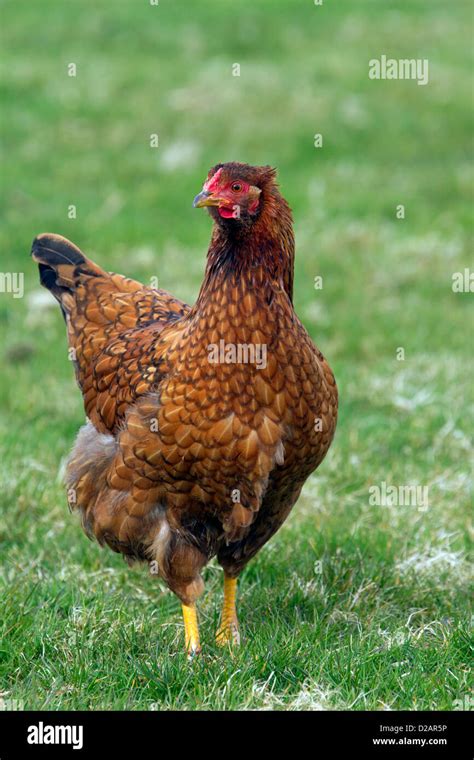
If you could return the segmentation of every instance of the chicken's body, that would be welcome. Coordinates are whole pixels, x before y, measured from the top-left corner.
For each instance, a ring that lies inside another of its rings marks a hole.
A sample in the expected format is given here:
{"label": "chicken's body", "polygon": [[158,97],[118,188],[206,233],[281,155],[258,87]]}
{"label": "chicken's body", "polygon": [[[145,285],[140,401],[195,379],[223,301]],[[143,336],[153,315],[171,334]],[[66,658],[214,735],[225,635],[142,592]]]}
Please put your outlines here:
{"label": "chicken's body", "polygon": [[[196,648],[194,604],[203,587],[200,571],[215,554],[228,579],[228,600],[235,591],[232,580],[283,523],[298,497],[305,480],[324,458],[334,434],[337,412],[337,394],[333,373],[297,318],[292,305],[293,241],[290,211],[275,186],[273,173],[239,164],[223,165],[227,178],[246,177],[262,191],[259,212],[238,223],[228,217],[217,218],[209,251],[205,280],[193,309],[162,291],[153,290],[118,275],[107,275],[64,238],[45,234],[34,240],[33,255],[40,264],[42,281],[61,302],[88,420],[79,435],[67,467],[68,503],[81,510],[85,531],[128,557],[154,562],[163,578],[184,604],[189,647]],[[235,612],[230,601],[220,634],[236,636]],[[220,168],[210,172],[209,184]]]}

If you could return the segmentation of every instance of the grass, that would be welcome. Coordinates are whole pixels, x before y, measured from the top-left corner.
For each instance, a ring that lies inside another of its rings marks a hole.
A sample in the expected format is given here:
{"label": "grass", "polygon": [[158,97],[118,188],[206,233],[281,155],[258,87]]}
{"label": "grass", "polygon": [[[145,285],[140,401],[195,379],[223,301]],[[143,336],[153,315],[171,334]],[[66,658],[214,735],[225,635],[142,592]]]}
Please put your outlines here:
{"label": "grass", "polygon": [[[471,20],[468,2],[342,2],[315,7],[307,2],[169,2],[151,8],[145,0],[20,3],[9,0],[0,4],[4,30],[1,271],[25,273],[25,298],[0,292],[1,397],[0,472],[1,609],[0,688],[4,698],[23,700],[27,709],[452,709],[471,694],[468,665],[472,652],[469,600],[470,426],[473,398],[469,352],[472,321],[470,294],[451,291],[452,274],[470,266],[472,178],[468,162],[472,124],[469,42]],[[241,580],[239,606],[244,646],[234,654],[214,648],[222,578],[216,564],[205,570],[206,590],[200,605],[205,654],[189,666],[182,651],[182,625],[178,600],[141,567],[128,568],[119,557],[88,542],[67,509],[59,472],[84,416],[68,359],[60,310],[39,289],[37,271],[27,256],[33,235],[48,230],[67,235],[104,266],[148,282],[156,275],[161,286],[191,303],[199,290],[210,226],[205,214],[190,207],[209,167],[221,159],[278,165],[283,190],[294,210],[297,247],[295,308],[336,371],[341,397],[340,420],[334,446],[320,469],[309,480],[288,522],[248,567]],[[385,54],[396,58],[421,57],[430,60],[430,83],[423,88],[412,81],[368,81],[368,59]],[[428,486],[430,507],[372,506],[368,489],[380,483]],[[314,133],[323,133],[323,149],[313,148]],[[159,149],[149,148],[151,133],[159,133]],[[404,203],[406,219],[396,219],[395,207]],[[77,77],[67,77],[66,65],[77,64]],[[234,62],[241,63],[241,78],[230,75]],[[312,287],[317,275],[324,277],[322,291]],[[77,207],[77,219],[66,216],[70,203]]]}

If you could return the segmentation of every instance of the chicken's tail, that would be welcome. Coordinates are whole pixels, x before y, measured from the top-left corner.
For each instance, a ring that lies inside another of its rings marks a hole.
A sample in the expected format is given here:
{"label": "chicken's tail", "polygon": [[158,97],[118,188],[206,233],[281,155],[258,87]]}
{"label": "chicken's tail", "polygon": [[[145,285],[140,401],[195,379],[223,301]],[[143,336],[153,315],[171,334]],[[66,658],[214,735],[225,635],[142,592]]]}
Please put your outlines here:
{"label": "chicken's tail", "polygon": [[93,277],[106,276],[105,272],[85,256],[79,248],[67,239],[59,235],[51,233],[42,233],[33,240],[31,255],[39,265],[40,279],[41,284],[49,290],[59,302],[64,313],[68,313],[72,307],[76,285],[78,278],[82,275],[88,275]]}

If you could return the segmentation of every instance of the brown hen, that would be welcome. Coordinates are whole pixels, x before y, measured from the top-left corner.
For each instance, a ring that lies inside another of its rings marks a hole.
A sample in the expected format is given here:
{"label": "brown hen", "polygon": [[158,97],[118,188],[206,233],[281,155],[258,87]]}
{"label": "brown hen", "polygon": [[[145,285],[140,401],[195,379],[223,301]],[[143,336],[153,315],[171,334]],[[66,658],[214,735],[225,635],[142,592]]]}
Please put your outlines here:
{"label": "brown hen", "polygon": [[80,512],[86,533],[130,559],[150,561],[183,605],[186,645],[190,655],[200,650],[195,602],[203,590],[201,570],[214,555],[224,570],[224,606],[217,642],[239,642],[235,602],[236,580],[243,568],[285,521],[310,473],[321,463],[332,441],[337,418],[337,392],[333,372],[296,316],[292,303],[294,246],[291,211],[277,188],[274,169],[230,162],[213,167],[193,206],[207,206],[214,222],[205,276],[196,304],[192,308],[164,292],[101,269],[64,237],[45,233],[34,239],[32,256],[39,264],[41,282],[58,299],[66,322],[69,345],[88,420],[79,433],[67,466],[68,502]]}

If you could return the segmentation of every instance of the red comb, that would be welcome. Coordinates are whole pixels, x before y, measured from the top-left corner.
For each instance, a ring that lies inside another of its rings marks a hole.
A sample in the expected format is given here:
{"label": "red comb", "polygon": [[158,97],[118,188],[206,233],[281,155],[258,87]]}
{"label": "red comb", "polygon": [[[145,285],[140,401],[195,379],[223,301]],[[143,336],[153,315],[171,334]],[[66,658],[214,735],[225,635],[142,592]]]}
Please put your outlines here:
{"label": "red comb", "polygon": [[214,191],[217,187],[219,183],[220,176],[222,172],[222,166],[210,179],[205,182],[203,189],[210,192]]}

